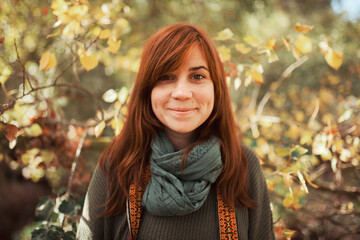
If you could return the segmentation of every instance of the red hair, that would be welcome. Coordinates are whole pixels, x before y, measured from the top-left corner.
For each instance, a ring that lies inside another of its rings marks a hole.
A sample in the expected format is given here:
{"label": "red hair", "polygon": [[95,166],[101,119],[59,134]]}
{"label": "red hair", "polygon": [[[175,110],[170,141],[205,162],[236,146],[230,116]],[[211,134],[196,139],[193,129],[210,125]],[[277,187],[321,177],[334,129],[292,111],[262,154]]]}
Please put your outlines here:
{"label": "red hair", "polygon": [[153,112],[151,104],[151,92],[157,81],[162,74],[174,71],[182,65],[193,46],[198,45],[206,58],[214,86],[215,96],[214,108],[210,116],[198,129],[198,141],[190,145],[185,152],[189,152],[194,145],[207,140],[212,135],[216,135],[220,142],[223,170],[216,183],[218,189],[225,201],[232,207],[236,205],[248,207],[255,207],[247,192],[247,161],[242,152],[241,145],[231,107],[231,103],[225,78],[224,68],[214,45],[205,32],[197,27],[183,24],[176,24],[164,28],[149,38],[144,48],[138,73],[128,106],[128,114],[121,132],[105,150],[100,157],[100,168],[107,173],[109,198],[106,204],[106,209],[103,215],[109,216],[118,214],[125,210],[126,200],[129,196],[129,189],[131,182],[139,183],[145,168],[149,163],[149,158],[151,151],[151,143],[158,130],[162,130],[162,125]]}

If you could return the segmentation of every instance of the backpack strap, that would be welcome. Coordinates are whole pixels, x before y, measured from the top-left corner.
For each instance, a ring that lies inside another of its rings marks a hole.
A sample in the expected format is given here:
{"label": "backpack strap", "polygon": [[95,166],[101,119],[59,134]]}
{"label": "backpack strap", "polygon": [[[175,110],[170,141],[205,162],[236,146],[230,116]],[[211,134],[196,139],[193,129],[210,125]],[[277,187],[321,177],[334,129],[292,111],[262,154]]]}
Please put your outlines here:
{"label": "backpack strap", "polygon": [[[145,191],[147,185],[151,178],[150,165],[145,170],[141,183],[137,187],[135,184],[131,184],[129,192],[130,196],[128,200],[127,211],[129,224],[130,234],[129,239],[136,240],[140,224],[142,214],[143,210],[141,203],[142,203],[142,197]],[[235,210],[229,207],[224,201],[220,193],[217,193],[218,214],[219,224],[219,228],[220,240],[238,240],[238,234],[237,227]]]}
{"label": "backpack strap", "polygon": [[133,240],[137,239],[137,236],[140,224],[142,212],[143,211],[142,204],[142,197],[145,191],[147,185],[151,178],[151,174],[150,167],[149,164],[146,168],[141,181],[140,185],[136,186],[133,182],[130,186],[128,204],[127,215],[128,213],[128,221],[130,222],[129,226],[130,232],[130,239],[134,239]]}
{"label": "backpack strap", "polygon": [[236,218],[236,214],[234,209],[229,207],[227,203],[224,202],[223,198],[220,193],[217,193],[218,213],[219,224],[219,228],[220,240],[233,240],[238,239],[238,235]]}

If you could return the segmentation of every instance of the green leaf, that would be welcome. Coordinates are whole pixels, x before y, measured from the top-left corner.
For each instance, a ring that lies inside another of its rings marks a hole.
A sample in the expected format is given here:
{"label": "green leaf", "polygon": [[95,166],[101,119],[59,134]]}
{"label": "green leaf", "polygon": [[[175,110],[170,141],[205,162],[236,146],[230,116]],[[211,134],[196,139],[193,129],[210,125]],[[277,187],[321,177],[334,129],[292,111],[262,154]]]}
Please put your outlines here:
{"label": "green leaf", "polygon": [[52,190],[53,192],[54,193],[58,195],[61,195],[65,193],[66,192],[66,188],[64,187],[62,187],[58,189],[54,189]]}
{"label": "green leaf", "polygon": [[43,221],[47,220],[53,211],[54,206],[55,204],[55,200],[48,196],[41,199],[36,209],[34,221]]}
{"label": "green leaf", "polygon": [[303,155],[308,152],[308,149],[305,148],[299,145],[295,145],[293,148],[293,151],[297,152],[301,155]]}
{"label": "green leaf", "polygon": [[62,202],[59,207],[59,211],[62,213],[70,215],[71,214],[75,214],[75,206],[76,206],[74,201],[71,200],[67,201],[66,200]]}
{"label": "green leaf", "polygon": [[58,240],[64,237],[64,230],[59,227],[51,225],[52,226],[48,227],[45,225],[41,227],[34,230],[31,234],[31,239],[34,240]]}
{"label": "green leaf", "polygon": [[276,148],[275,151],[276,154],[281,157],[285,157],[290,155],[290,149],[288,148]]}
{"label": "green leaf", "polygon": [[64,235],[63,240],[74,240],[76,239],[76,235],[75,232],[69,231],[67,231]]}

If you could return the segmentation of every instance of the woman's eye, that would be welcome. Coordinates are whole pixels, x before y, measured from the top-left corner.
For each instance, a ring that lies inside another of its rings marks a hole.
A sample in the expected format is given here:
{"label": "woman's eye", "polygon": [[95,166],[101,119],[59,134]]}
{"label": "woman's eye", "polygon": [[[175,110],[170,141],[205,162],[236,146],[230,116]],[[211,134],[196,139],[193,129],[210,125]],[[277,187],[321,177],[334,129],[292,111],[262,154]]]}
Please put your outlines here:
{"label": "woman's eye", "polygon": [[193,74],[191,78],[196,80],[200,80],[205,78],[205,76],[201,74],[194,74],[194,76]]}
{"label": "woman's eye", "polygon": [[172,80],[173,79],[171,75],[164,75],[162,76],[158,79],[163,81],[166,80],[164,81],[168,80]]}

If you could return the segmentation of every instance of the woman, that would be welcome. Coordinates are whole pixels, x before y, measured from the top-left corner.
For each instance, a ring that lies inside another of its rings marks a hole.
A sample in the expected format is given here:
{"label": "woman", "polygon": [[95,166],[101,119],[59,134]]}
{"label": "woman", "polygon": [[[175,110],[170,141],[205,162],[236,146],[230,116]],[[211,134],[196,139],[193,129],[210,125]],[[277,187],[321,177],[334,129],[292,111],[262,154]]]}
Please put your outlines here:
{"label": "woman", "polygon": [[204,31],[191,25],[177,24],[163,28],[148,40],[142,54],[140,67],[129,104],[128,115],[121,132],[102,154],[99,165],[96,169],[88,190],[77,235],[78,239],[248,239],[273,239],[272,219],[267,187],[256,155],[248,148],[241,145],[234,120],[223,67],[215,47]]}

